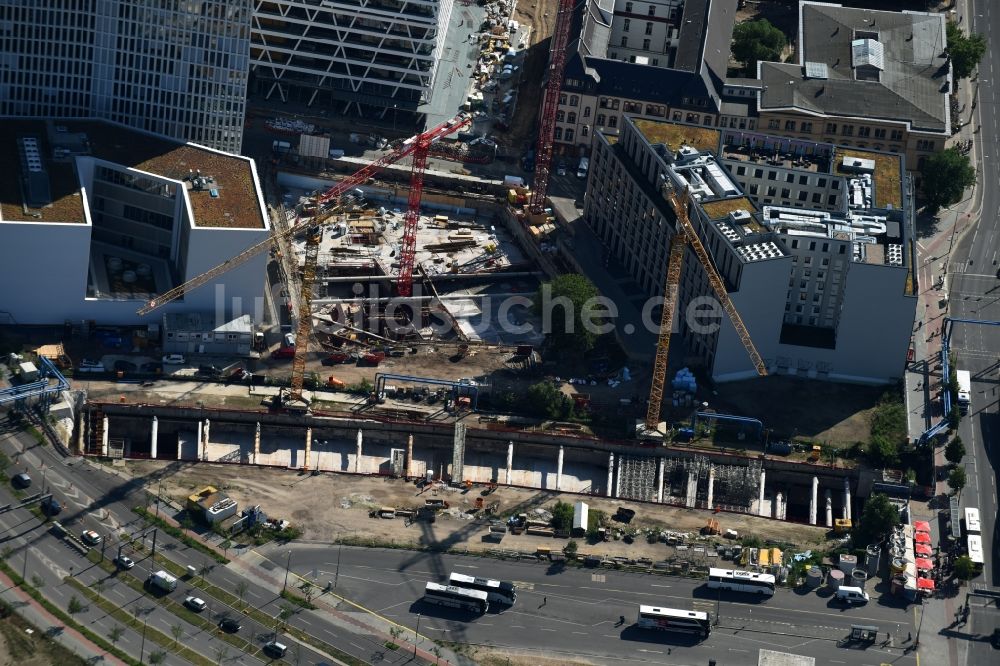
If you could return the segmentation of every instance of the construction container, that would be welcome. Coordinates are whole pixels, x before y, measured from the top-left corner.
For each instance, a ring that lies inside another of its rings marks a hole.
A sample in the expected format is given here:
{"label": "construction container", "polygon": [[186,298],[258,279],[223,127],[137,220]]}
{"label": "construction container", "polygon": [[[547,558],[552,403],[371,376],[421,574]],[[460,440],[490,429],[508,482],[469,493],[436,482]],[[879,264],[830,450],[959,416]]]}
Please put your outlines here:
{"label": "construction container", "polygon": [[834,532],[839,535],[848,533],[852,527],[852,521],[849,519],[834,519]]}
{"label": "construction container", "polygon": [[838,565],[840,569],[844,574],[848,575],[857,568],[857,557],[849,554],[841,554],[838,561]]}
{"label": "construction container", "polygon": [[836,591],[844,584],[845,578],[844,572],[838,569],[835,569],[830,571],[828,578],[828,585],[832,590]]}
{"label": "construction container", "polygon": [[869,577],[875,576],[879,568],[880,556],[880,548],[876,545],[870,545],[866,550],[865,570],[867,571]]}
{"label": "construction container", "polygon": [[806,573],[806,585],[810,588],[816,588],[821,585],[823,577],[822,570],[817,566],[813,566],[808,569]]}
{"label": "construction container", "polygon": [[851,580],[851,585],[864,589],[866,583],[868,579],[868,573],[863,569],[857,568],[852,571],[850,576]]}
{"label": "construction container", "polygon": [[587,503],[581,502],[576,502],[574,506],[573,527],[572,532],[573,536],[584,536],[588,530],[589,511],[589,507]]}

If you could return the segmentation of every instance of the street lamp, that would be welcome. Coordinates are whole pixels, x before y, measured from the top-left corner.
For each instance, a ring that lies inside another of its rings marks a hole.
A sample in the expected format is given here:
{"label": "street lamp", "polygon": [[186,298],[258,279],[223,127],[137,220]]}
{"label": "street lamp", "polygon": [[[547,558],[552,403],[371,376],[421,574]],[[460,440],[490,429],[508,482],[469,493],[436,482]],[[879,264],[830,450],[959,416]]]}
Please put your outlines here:
{"label": "street lamp", "polygon": [[286,560],[286,571],[284,580],[283,591],[286,592],[289,573],[290,565],[291,550],[289,549]]}
{"label": "street lamp", "polygon": [[417,644],[419,640],[419,625],[421,616],[419,612],[417,615],[417,620],[415,632],[414,649],[414,657],[416,657],[417,651]]}

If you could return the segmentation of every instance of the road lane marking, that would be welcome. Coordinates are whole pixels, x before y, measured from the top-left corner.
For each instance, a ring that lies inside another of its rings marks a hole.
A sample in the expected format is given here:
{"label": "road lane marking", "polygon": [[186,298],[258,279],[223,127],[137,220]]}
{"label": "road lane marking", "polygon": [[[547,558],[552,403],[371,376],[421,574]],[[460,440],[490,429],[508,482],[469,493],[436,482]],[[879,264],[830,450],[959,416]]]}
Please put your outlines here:
{"label": "road lane marking", "polygon": [[668,588],[672,587],[671,585],[651,584],[650,583],[650,587],[664,588]]}

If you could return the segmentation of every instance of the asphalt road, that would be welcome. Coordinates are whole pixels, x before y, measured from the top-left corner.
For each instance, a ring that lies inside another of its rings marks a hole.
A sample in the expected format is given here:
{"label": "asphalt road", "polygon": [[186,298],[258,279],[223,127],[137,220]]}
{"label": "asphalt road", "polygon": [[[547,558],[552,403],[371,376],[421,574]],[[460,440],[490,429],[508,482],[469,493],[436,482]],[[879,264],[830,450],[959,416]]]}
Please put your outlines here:
{"label": "asphalt road", "polygon": [[[1000,91],[995,81],[1000,75],[1000,48],[995,39],[988,39],[987,50],[979,70],[977,107],[979,128],[977,139],[980,162],[979,181],[983,193],[982,216],[974,231],[963,238],[952,255],[949,267],[949,308],[951,317],[1000,321],[1000,204],[1000,192],[996,186],[1000,181],[1000,119],[996,107]],[[969,452],[965,461],[968,483],[962,494],[962,506],[978,506],[982,517],[984,550],[987,554],[982,581],[995,586],[1000,585],[1000,568],[997,564],[1000,551],[997,494],[997,470],[1000,466],[1000,417],[998,413],[998,373],[1000,369],[1000,326],[966,325],[956,324],[950,348],[956,353],[958,367],[970,370],[973,376],[972,406],[959,431]],[[1000,35],[1000,9],[991,0],[974,0],[971,30],[988,35]]]}
{"label": "asphalt road", "polygon": [[[780,590],[767,601],[708,590],[701,581],[611,571],[555,567],[545,564],[389,550],[300,545],[293,550],[292,569],[295,574],[337,581],[336,590],[366,609],[416,630],[425,638],[531,651],[557,658],[588,657],[614,663],[705,664],[711,657],[727,665],[757,664],[759,647],[812,655],[819,664],[913,664],[916,658],[900,649],[909,632],[915,633],[913,609],[901,606],[888,594],[883,601],[878,595],[865,607],[844,608],[825,595]],[[444,579],[453,571],[514,581],[518,584],[517,603],[510,609],[492,607],[484,617],[474,617],[420,602],[425,582]],[[720,622],[706,641],[692,640],[685,636],[639,630],[633,626],[640,602],[715,613],[718,606]],[[877,644],[862,650],[842,644],[852,624],[876,625],[882,633]],[[281,551],[263,548],[260,553],[283,565]],[[882,647],[885,632],[892,634],[892,644]]]}
{"label": "asphalt road", "polygon": [[[131,507],[145,504],[145,481],[126,481],[97,469],[77,458],[64,459],[49,446],[38,446],[32,437],[17,433],[0,434],[0,447],[14,461],[16,471],[28,471],[33,479],[32,489],[40,489],[43,481],[65,508],[58,518],[74,535],[91,528],[105,537],[107,557],[114,557],[118,547],[117,535],[123,531],[134,534],[142,530],[142,523]],[[122,584],[47,532],[27,509],[0,515],[0,527],[5,528],[4,544],[17,548],[26,540],[30,542],[28,579],[34,572],[46,578],[43,593],[65,610],[69,597],[62,577],[73,567],[73,575],[87,584],[106,578],[106,592],[115,602],[149,609],[150,626],[156,626],[167,634],[178,619],[153,603],[151,599]],[[175,540],[161,531],[157,537],[157,551],[181,566],[211,567],[205,580],[236,595],[240,581],[248,583],[244,599],[247,604],[277,618],[284,602],[275,592],[227,567],[216,565],[213,560]],[[321,614],[309,611],[299,611],[287,623],[369,663],[400,663],[412,661],[409,656],[386,652],[381,639],[353,625],[338,624]],[[274,636],[274,626],[262,626],[244,617],[239,635],[248,640],[247,649],[258,648]],[[286,658],[302,664],[318,664],[330,660],[285,635],[277,639],[291,647]],[[191,625],[186,625],[183,642],[214,658],[221,644]],[[238,616],[240,612],[195,591],[210,604],[206,612],[214,622],[225,616]],[[132,554],[137,563],[131,573],[142,580],[159,567],[153,566],[148,557]],[[233,663],[263,663],[245,654],[237,658],[237,648],[228,645],[228,653]],[[182,579],[171,597],[180,603],[192,590]],[[133,646],[129,641],[137,636],[127,633],[118,645],[138,656],[138,642]],[[0,492],[0,503],[11,501],[10,488],[2,488]],[[12,566],[20,564],[21,550],[11,557]]]}

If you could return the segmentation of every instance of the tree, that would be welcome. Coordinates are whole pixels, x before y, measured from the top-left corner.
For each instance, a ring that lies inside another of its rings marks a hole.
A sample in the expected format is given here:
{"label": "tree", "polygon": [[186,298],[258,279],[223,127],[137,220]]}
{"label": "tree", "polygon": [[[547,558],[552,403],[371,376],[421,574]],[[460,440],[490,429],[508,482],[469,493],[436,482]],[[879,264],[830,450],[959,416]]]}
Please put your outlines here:
{"label": "tree", "polygon": [[594,328],[602,324],[598,320],[602,311],[595,306],[600,293],[590,280],[580,274],[567,274],[559,276],[552,281],[542,284],[535,297],[533,305],[536,313],[542,317],[544,330],[554,348],[572,355],[581,355],[594,347],[599,331]]}
{"label": "tree", "polygon": [[968,78],[978,66],[986,50],[986,39],[984,35],[976,33],[966,36],[957,25],[949,21],[947,25],[947,52],[950,57],[954,74],[957,79]]}
{"label": "tree", "polygon": [[542,381],[530,386],[525,394],[523,408],[525,412],[542,418],[559,419],[568,417],[572,411],[572,402],[552,381]]}
{"label": "tree", "polygon": [[787,43],[784,33],[764,18],[738,24],[734,27],[732,51],[734,59],[743,63],[748,74],[752,76],[756,75],[758,61],[780,61],[781,55]]}
{"label": "tree", "polygon": [[965,487],[967,479],[966,473],[964,467],[957,467],[952,470],[948,477],[948,484],[952,491],[957,494]]}
{"label": "tree", "polygon": [[215,648],[215,652],[217,660],[216,664],[222,664],[229,656],[230,647],[226,644],[222,644]]}
{"label": "tree", "polygon": [[552,515],[551,524],[554,529],[559,530],[568,530],[571,528],[574,514],[573,505],[563,502],[556,502],[552,510]]}
{"label": "tree", "polygon": [[158,650],[150,653],[148,657],[149,663],[155,666],[164,662],[166,658],[166,654],[163,650]]}
{"label": "tree", "polygon": [[966,454],[966,450],[960,437],[956,436],[945,446],[945,457],[947,461],[955,465],[959,464]]}
{"label": "tree", "polygon": [[900,521],[898,508],[891,502],[885,494],[875,493],[865,503],[860,520],[851,533],[855,547],[864,547],[870,544],[882,541]]}
{"label": "tree", "polygon": [[173,625],[169,628],[174,639],[174,647],[176,648],[179,639],[183,636],[184,632],[184,628],[182,624],[178,623],[178,624]]}
{"label": "tree", "polygon": [[563,549],[563,552],[568,558],[573,559],[576,557],[578,550],[578,543],[574,540],[570,540]]}
{"label": "tree", "polygon": [[239,597],[240,603],[242,606],[244,596],[248,589],[248,585],[246,581],[240,580],[236,586],[236,590]]}
{"label": "tree", "polygon": [[108,632],[108,637],[111,641],[114,647],[119,639],[124,635],[125,631],[122,627],[118,625],[114,625]]}
{"label": "tree", "polygon": [[962,555],[956,559],[953,566],[956,577],[963,581],[967,581],[976,575],[977,569],[975,564],[968,555]]}
{"label": "tree", "polygon": [[943,207],[956,203],[961,200],[965,189],[973,185],[976,177],[976,172],[967,155],[963,154],[953,147],[932,154],[927,157],[921,170],[923,194],[929,208],[934,212]]}
{"label": "tree", "polygon": [[41,576],[37,574],[33,574],[31,577],[31,585],[37,589],[42,589],[45,585],[45,580]]}
{"label": "tree", "polygon": [[67,610],[72,616],[83,611],[84,608],[78,597],[76,595],[72,595],[68,603]]}
{"label": "tree", "polygon": [[894,465],[898,459],[898,447],[896,443],[892,441],[887,437],[882,435],[875,435],[870,440],[867,453],[871,464],[877,467],[890,467]]}

